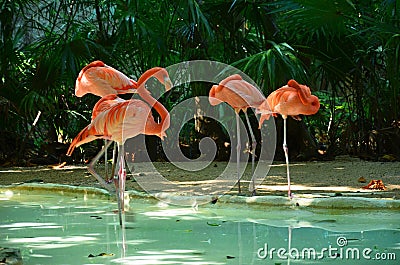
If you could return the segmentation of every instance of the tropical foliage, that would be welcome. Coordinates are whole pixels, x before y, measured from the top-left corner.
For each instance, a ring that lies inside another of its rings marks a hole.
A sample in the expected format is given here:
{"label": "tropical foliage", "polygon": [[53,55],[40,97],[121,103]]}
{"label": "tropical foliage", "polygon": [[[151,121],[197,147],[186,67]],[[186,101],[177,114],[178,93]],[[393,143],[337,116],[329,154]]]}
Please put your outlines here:
{"label": "tropical foliage", "polygon": [[[322,107],[320,113],[305,120],[312,133],[327,134],[329,140],[328,153],[372,154],[377,158],[386,154],[394,154],[399,159],[400,79],[400,9],[396,0],[375,1],[327,0],[276,0],[272,1],[250,0],[214,0],[208,1],[198,0],[162,1],[118,0],[112,1],[90,0],[79,1],[69,0],[52,1],[48,0],[0,0],[0,160],[21,159],[43,154],[41,147],[53,142],[66,143],[89,121],[91,107],[97,99],[90,96],[79,99],[74,96],[74,81],[80,69],[93,60],[100,59],[135,78],[147,69],[154,66],[166,66],[187,60],[202,59],[219,61],[239,68],[257,82],[266,95],[292,78],[309,85],[321,99]],[[208,94],[205,86],[198,86],[189,92],[185,87],[177,88],[177,94],[187,97]]]}

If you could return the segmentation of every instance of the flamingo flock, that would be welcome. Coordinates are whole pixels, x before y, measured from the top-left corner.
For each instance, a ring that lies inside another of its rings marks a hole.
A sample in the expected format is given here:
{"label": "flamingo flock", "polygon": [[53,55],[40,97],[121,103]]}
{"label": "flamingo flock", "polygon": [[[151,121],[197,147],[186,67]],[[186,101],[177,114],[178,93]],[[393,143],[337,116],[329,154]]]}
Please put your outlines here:
{"label": "flamingo flock", "polygon": [[[115,190],[93,169],[95,164],[112,142],[117,142],[119,155],[117,163],[119,167],[118,174],[114,179],[115,189],[117,195],[120,223],[122,225],[121,215],[124,210],[124,196],[126,175],[124,143],[128,139],[141,134],[158,136],[162,139],[166,136],[165,131],[170,127],[170,116],[166,108],[152,96],[145,86],[148,79],[154,77],[165,86],[166,91],[171,89],[172,83],[165,68],[155,67],[148,70],[136,81],[131,79],[121,72],[105,64],[101,61],[94,61],[83,68],[80,72],[76,81],[75,90],[75,96],[81,97],[89,93],[102,97],[95,105],[93,109],[91,122],[74,138],[68,150],[67,155],[71,155],[75,148],[96,139],[102,139],[109,140],[104,147],[89,164],[88,170],[105,188],[112,192]],[[288,150],[286,142],[286,120],[289,116],[300,121],[300,115],[313,115],[319,110],[320,104],[318,98],[311,94],[310,88],[290,79],[287,84],[271,93],[267,98],[257,88],[246,81],[237,73],[224,79],[217,85],[213,85],[209,92],[209,104],[215,105],[225,102],[235,110],[236,116],[237,140],[237,159],[238,191],[241,192],[239,169],[239,162],[241,147],[240,141],[239,112],[244,112],[252,142],[250,152],[252,156],[252,174],[254,169],[256,141],[246,112],[248,108],[256,108],[256,114],[261,114],[259,123],[260,129],[263,122],[273,116],[281,115],[284,121],[284,131],[283,148],[286,160],[288,188],[288,197],[291,198]],[[118,94],[137,93],[141,99],[133,99],[127,100],[121,99]],[[156,122],[152,115],[151,108],[155,109],[161,117],[160,122]],[[256,191],[253,182],[253,196]]]}
{"label": "flamingo flock", "polygon": [[[108,66],[100,61],[94,61],[82,69],[77,78],[75,88],[75,95],[79,97],[89,93],[102,97],[95,105],[92,112],[92,118],[91,123],[84,128],[72,141],[67,153],[70,156],[76,147],[94,140],[99,139],[111,140],[117,143],[119,156],[118,161],[119,167],[118,174],[114,182],[117,195],[120,225],[122,226],[122,219],[121,215],[124,210],[124,197],[126,176],[125,163],[125,152],[123,147],[126,140],[141,134],[156,135],[163,139],[165,136],[165,130],[169,129],[170,121],[169,113],[163,105],[151,96],[150,92],[145,88],[145,84],[148,79],[152,77],[156,78],[165,86],[166,90],[171,90],[172,83],[167,72],[164,68],[156,67],[148,70],[141,76],[137,82],[129,78],[118,70]],[[89,165],[88,170],[107,190],[113,191],[108,184],[94,169],[95,164],[111,143],[110,141],[95,157]],[[137,99],[124,100],[118,97],[117,94],[136,93],[145,101]],[[152,106],[157,111],[161,118],[161,123],[155,122],[151,112]]]}

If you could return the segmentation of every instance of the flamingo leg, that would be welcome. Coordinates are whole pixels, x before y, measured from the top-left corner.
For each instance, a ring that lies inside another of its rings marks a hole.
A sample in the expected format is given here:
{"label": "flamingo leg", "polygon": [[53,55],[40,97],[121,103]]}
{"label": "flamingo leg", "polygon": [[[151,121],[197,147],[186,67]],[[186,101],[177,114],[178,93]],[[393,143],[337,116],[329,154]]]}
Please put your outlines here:
{"label": "flamingo leg", "polygon": [[106,143],[102,149],[93,159],[89,164],[88,166],[88,170],[99,182],[102,186],[110,192],[114,192],[114,189],[95,171],[94,167],[97,162],[112,142],[113,141],[110,141]]}
{"label": "flamingo leg", "polygon": [[240,154],[241,147],[240,138],[240,130],[239,121],[240,119],[239,114],[240,113],[236,112],[236,117],[237,141],[237,148],[236,146],[237,151],[237,155],[236,159],[237,163],[237,169],[238,187],[238,191],[239,195],[241,193],[240,178],[239,172]]}
{"label": "flamingo leg", "polygon": [[117,189],[117,197],[118,205],[119,219],[120,225],[122,228],[123,224],[123,219],[124,207],[124,200],[125,184],[126,176],[124,148],[123,144],[118,146],[120,156],[118,157],[120,158],[119,163],[119,168],[116,183],[115,182]]}
{"label": "flamingo leg", "polygon": [[249,130],[251,138],[252,143],[251,148],[252,163],[251,178],[252,190],[252,194],[253,196],[256,195],[256,190],[255,185],[254,174],[255,156],[255,151],[257,143],[251,126],[247,113],[248,112],[244,112],[245,114],[246,120]]}
{"label": "flamingo leg", "polygon": [[[105,149],[104,155],[105,159],[104,157],[105,161],[105,179],[107,180],[109,179],[108,172],[108,156],[107,149]],[[104,139],[104,146],[106,146],[108,141],[107,139]]]}
{"label": "flamingo leg", "polygon": [[290,179],[289,166],[289,162],[288,149],[286,140],[286,136],[287,132],[286,127],[287,116],[282,115],[284,123],[284,135],[283,144],[283,148],[285,155],[286,164],[287,170],[288,191],[288,198],[290,199],[292,198],[291,187]]}
{"label": "flamingo leg", "polygon": [[115,168],[117,157],[117,144],[118,143],[114,142],[113,151],[112,165],[111,172],[111,177],[114,178],[115,174]]}

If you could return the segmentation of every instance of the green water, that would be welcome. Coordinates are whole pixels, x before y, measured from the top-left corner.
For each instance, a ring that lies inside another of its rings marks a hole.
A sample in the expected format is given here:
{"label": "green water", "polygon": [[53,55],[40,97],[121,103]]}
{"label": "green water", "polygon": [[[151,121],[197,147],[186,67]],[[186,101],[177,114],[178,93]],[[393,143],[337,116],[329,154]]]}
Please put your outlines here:
{"label": "green water", "polygon": [[174,207],[156,201],[131,200],[129,212],[125,216],[125,230],[119,226],[116,201],[110,200],[102,200],[79,194],[72,196],[32,193],[28,194],[0,193],[0,247],[15,247],[21,250],[24,264],[194,264],[386,264],[399,264],[400,256],[400,215],[399,211],[353,210],[313,210],[302,208],[252,207],[220,203],[202,206],[197,209]]}

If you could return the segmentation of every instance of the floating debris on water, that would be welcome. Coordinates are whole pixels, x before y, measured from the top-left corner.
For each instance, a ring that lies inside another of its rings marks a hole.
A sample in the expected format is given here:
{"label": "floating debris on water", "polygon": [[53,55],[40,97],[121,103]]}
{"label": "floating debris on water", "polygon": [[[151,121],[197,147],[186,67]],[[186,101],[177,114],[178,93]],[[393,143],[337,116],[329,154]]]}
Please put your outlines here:
{"label": "floating debris on water", "polygon": [[90,254],[89,253],[88,258],[99,257],[110,257],[115,255],[112,253],[106,253],[102,252],[102,253],[96,255],[92,254]]}

